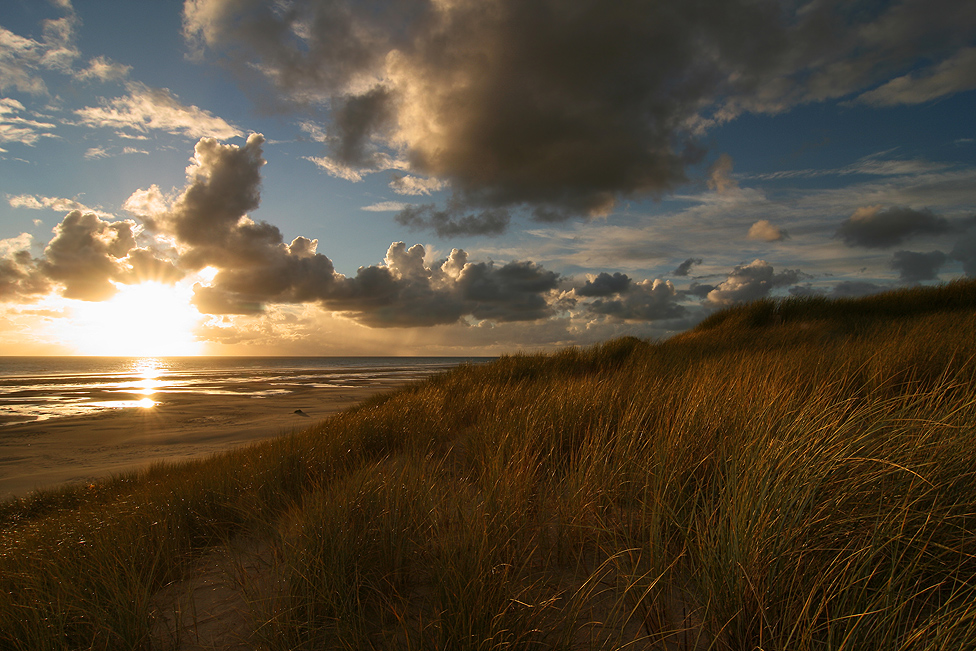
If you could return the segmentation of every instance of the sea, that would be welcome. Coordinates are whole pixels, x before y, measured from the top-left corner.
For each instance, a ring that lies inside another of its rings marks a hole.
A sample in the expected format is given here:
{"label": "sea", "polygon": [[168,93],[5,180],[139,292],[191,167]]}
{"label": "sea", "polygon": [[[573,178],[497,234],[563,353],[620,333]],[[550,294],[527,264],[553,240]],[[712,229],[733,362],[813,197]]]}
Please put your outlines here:
{"label": "sea", "polygon": [[486,357],[80,357],[28,357],[0,356],[0,426],[96,413],[103,410],[152,407],[162,395],[187,392],[211,396],[217,401],[221,395],[252,396],[256,397],[290,393],[299,387],[359,387],[420,379],[462,364],[480,364],[494,359]]}

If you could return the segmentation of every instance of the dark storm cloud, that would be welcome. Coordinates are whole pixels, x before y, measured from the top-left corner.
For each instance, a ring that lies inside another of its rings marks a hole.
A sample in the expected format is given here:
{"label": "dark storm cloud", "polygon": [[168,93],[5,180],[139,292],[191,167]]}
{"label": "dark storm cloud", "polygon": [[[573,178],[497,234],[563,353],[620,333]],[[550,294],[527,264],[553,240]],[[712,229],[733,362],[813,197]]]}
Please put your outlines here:
{"label": "dark storm cloud", "polygon": [[393,115],[390,93],[387,89],[377,87],[363,95],[351,97],[342,102],[333,113],[334,117],[330,137],[332,148],[337,159],[347,166],[363,169],[379,167],[381,156],[372,141],[373,133],[385,131],[386,127]]}
{"label": "dark storm cloud", "polygon": [[678,318],[686,315],[687,309],[678,303],[680,296],[670,281],[656,280],[652,281],[646,280],[632,285],[629,291],[615,299],[601,298],[590,303],[585,307],[590,313],[607,316],[624,321],[653,321]]}
{"label": "dark storm cloud", "polygon": [[874,283],[863,281],[843,281],[836,284],[829,293],[830,297],[835,298],[854,298],[874,294],[891,288]]}
{"label": "dark storm cloud", "polygon": [[592,280],[587,280],[585,284],[575,290],[578,296],[589,297],[604,297],[625,292],[631,287],[631,280],[626,274],[616,273],[612,275],[605,272],[601,272]]}
{"label": "dark storm cloud", "polygon": [[688,276],[692,266],[702,264],[702,258],[688,258],[677,266],[672,272],[673,275],[683,277]]}
{"label": "dark storm cloud", "polygon": [[948,256],[941,251],[936,250],[926,253],[907,251],[899,251],[895,253],[891,262],[892,269],[898,271],[902,281],[909,282],[918,282],[938,279],[939,269],[948,261]]}
{"label": "dark storm cloud", "polygon": [[[251,88],[259,74],[282,93],[266,93],[314,111],[326,107],[324,120],[332,157],[343,166],[376,169],[377,146],[408,163],[412,172],[449,185],[470,214],[489,208],[525,209],[536,218],[553,221],[608,212],[620,197],[658,195],[686,181],[686,165],[701,159],[697,140],[708,128],[747,111],[776,113],[801,103],[849,96],[906,74],[917,64],[937,66],[962,53],[976,34],[976,12],[969,3],[952,0],[910,0],[900,3],[850,2],[786,3],[775,0],[749,0],[668,2],[576,0],[380,0],[373,2],[306,0],[285,3],[256,0],[186,0],[184,15],[185,34],[200,55],[206,50],[237,69]],[[461,233],[495,233],[505,225],[451,213],[439,222],[431,213],[403,215],[406,224]],[[945,95],[963,86],[945,86]]]}
{"label": "dark storm cloud", "polygon": [[433,204],[409,206],[396,215],[396,221],[402,225],[417,229],[428,229],[433,231],[440,237],[452,237],[462,235],[495,235],[505,231],[511,218],[507,210],[499,208],[482,210],[476,214],[464,214],[468,210],[459,200],[449,201],[446,209],[440,210]]}
{"label": "dark storm cloud", "polygon": [[830,290],[813,287],[809,285],[797,285],[789,289],[789,294],[796,297],[825,296],[832,298],[854,298],[878,293],[891,288],[865,281],[842,281],[833,286]]}
{"label": "dark storm cloud", "polygon": [[529,320],[551,316],[553,312],[544,296],[557,287],[559,275],[531,262],[512,262],[498,268],[491,263],[467,263],[457,278],[458,289],[466,302],[472,305],[470,312],[475,318],[502,321]]}
{"label": "dark storm cloud", "polygon": [[197,270],[209,264],[216,266],[233,266],[235,262],[245,262],[253,258],[254,253],[269,244],[280,244],[281,236],[277,228],[263,222],[255,223],[245,217],[260,205],[260,169],[265,162],[262,157],[263,136],[251,134],[243,147],[221,144],[213,138],[203,138],[196,144],[187,175],[188,185],[170,210],[160,214],[140,214],[149,229],[171,235],[190,248],[181,263]]}
{"label": "dark storm cloud", "polygon": [[969,276],[976,277],[976,228],[967,233],[962,235],[956,242],[950,254],[953,259],[962,262],[964,271]]}
{"label": "dark storm cloud", "polygon": [[263,137],[254,133],[243,147],[221,144],[205,137],[196,145],[184,189],[168,207],[158,188],[138,191],[126,203],[127,209],[141,217],[153,232],[174,237],[180,250],[178,265],[194,271],[208,266],[217,270],[210,283],[195,286],[194,303],[202,312],[214,314],[253,314],[263,312],[268,303],[317,303],[327,310],[342,312],[371,327],[424,326],[454,323],[466,316],[500,322],[536,320],[554,313],[547,296],[558,286],[559,275],[531,262],[510,262],[501,266],[491,262],[468,262],[466,252],[457,249],[445,260],[428,262],[423,245],[407,248],[401,241],[390,246],[382,265],[362,266],[353,277],[337,273],[329,257],[317,252],[318,241],[299,236],[286,244],[278,228],[266,222],[252,220],[246,213],[259,207]]}
{"label": "dark storm cloud", "polygon": [[696,297],[702,299],[706,298],[709,293],[717,287],[715,285],[699,283],[697,281],[693,281],[689,287],[684,293],[687,295]]}
{"label": "dark storm cloud", "polygon": [[340,279],[333,293],[321,302],[328,309],[347,313],[362,323],[374,327],[407,326],[425,326],[454,323],[465,316],[497,322],[529,321],[549,317],[554,312],[546,296],[558,286],[559,275],[530,262],[513,262],[500,266],[490,262],[468,262],[467,253],[456,248],[447,259],[428,264],[425,260],[426,250],[420,244],[408,248],[401,242],[391,244],[382,266],[362,267],[354,277]]}
{"label": "dark storm cloud", "polygon": [[706,300],[711,303],[722,306],[753,301],[768,296],[773,288],[795,284],[803,276],[799,271],[788,269],[782,272],[776,273],[771,265],[763,260],[756,260],[746,265],[738,265],[730,273],[725,281],[707,294]]}
{"label": "dark storm cloud", "polygon": [[900,244],[912,236],[929,234],[936,235],[950,232],[953,228],[948,220],[934,214],[928,210],[917,210],[906,207],[894,207],[887,209],[882,209],[878,206],[860,208],[839,226],[836,233],[847,245],[869,248],[887,248]]}

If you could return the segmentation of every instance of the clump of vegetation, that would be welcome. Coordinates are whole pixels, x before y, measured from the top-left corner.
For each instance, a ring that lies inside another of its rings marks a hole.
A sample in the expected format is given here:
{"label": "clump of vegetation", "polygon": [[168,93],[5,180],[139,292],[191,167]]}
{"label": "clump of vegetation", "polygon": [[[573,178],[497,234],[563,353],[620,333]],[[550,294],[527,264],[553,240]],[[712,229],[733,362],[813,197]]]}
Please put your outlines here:
{"label": "clump of vegetation", "polygon": [[252,599],[249,645],[270,649],[549,649],[951,649],[976,647],[976,282],[960,281],[932,289],[912,289],[859,300],[796,299],[761,302],[719,313],[689,332],[658,344],[629,338],[549,355],[514,355],[484,366],[466,366],[377,398],[303,432],[211,458],[15,500],[0,506],[0,647],[15,649],[145,649],[154,643],[155,594],[185,574],[205,551],[244,538],[262,540],[269,550],[269,579],[241,587]]}

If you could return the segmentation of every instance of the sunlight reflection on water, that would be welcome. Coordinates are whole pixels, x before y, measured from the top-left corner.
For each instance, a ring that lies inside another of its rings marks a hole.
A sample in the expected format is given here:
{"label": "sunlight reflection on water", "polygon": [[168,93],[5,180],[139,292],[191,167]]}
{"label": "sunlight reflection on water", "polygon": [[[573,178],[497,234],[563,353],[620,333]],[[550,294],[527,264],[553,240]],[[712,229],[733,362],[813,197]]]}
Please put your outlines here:
{"label": "sunlight reflection on water", "polygon": [[66,357],[62,358],[0,357],[0,426],[117,409],[150,409],[163,404],[178,394],[203,394],[217,398],[228,395],[264,398],[291,393],[302,388],[351,388],[395,381],[415,380],[464,362],[479,363],[489,358],[318,358],[314,357],[270,358],[184,357],[100,358]]}
{"label": "sunlight reflection on water", "polygon": [[82,406],[92,407],[97,409],[112,409],[135,408],[141,408],[146,409],[154,407],[158,403],[150,398],[145,398],[138,400],[125,400],[89,402]]}

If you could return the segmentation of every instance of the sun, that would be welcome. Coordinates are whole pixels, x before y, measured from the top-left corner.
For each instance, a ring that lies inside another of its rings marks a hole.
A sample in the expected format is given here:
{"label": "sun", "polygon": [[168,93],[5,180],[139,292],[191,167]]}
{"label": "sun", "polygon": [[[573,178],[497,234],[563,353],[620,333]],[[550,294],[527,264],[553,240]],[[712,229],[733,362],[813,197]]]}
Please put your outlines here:
{"label": "sun", "polygon": [[80,355],[145,357],[150,356],[187,356],[201,354],[202,343],[192,334],[203,318],[190,302],[193,289],[179,285],[168,285],[151,281],[133,285],[117,285],[118,293],[108,301],[96,302],[73,301],[70,321],[61,339]]}

